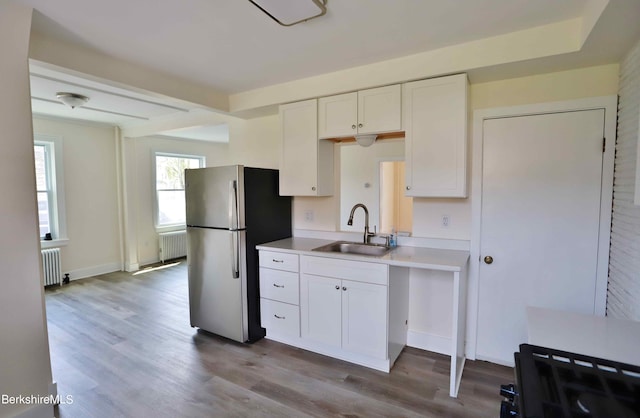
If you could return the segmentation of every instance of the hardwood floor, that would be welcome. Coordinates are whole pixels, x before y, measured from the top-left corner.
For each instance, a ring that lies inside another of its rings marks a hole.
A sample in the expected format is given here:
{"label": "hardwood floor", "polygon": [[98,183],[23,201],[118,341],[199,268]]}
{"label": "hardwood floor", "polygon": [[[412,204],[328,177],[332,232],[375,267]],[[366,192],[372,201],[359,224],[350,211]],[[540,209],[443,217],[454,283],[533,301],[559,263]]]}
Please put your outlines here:
{"label": "hardwood floor", "polygon": [[354,417],[398,416],[415,417],[497,417],[499,413],[499,384],[513,381],[512,369],[483,362],[467,362],[458,399],[448,397],[449,358],[445,356],[410,348],[405,349],[389,374],[354,365],[264,339],[252,345],[243,345],[191,328],[189,324],[186,261],[181,261],[172,266],[135,274],[120,272],[74,282],[69,285],[45,291],[53,372],[61,398],[71,394],[73,403],[60,405],[57,409],[58,417],[168,417],[247,416],[320,417],[331,416]]}

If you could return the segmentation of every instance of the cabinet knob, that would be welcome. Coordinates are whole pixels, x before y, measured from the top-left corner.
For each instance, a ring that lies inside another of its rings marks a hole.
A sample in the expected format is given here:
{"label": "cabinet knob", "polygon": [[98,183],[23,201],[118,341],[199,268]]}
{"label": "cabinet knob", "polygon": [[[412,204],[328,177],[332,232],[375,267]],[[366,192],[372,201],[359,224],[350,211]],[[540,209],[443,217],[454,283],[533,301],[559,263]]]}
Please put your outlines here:
{"label": "cabinet knob", "polygon": [[487,264],[492,264],[494,260],[493,261],[493,257],[488,255],[484,257],[484,262]]}
{"label": "cabinet knob", "polygon": [[410,190],[412,188],[410,186],[406,186],[406,190]]}
{"label": "cabinet knob", "polygon": [[344,291],[348,290],[347,289],[347,287],[343,286],[342,289]]}
{"label": "cabinet knob", "polygon": [[335,287],[336,290],[339,290],[340,288],[339,284],[338,286],[337,284]]}
{"label": "cabinet knob", "polygon": [[314,186],[312,186],[311,189],[312,191],[316,191],[316,187]]}
{"label": "cabinet knob", "polygon": [[363,126],[363,124],[361,123],[357,125],[359,126],[357,127],[362,128]]}
{"label": "cabinet knob", "polygon": [[352,126],[352,129],[356,129],[356,125],[354,123]]}

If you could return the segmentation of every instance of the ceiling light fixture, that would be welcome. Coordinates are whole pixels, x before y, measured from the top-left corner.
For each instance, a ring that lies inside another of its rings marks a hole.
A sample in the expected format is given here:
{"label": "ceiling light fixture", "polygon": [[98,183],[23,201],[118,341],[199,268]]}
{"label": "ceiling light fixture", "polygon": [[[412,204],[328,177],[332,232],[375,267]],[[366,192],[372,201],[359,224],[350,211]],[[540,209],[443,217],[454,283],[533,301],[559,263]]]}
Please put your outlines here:
{"label": "ceiling light fixture", "polygon": [[371,146],[376,140],[377,138],[377,134],[363,134],[359,135],[356,135],[355,138],[356,141],[360,146],[367,147]]}
{"label": "ceiling light fixture", "polygon": [[88,102],[89,97],[80,94],[65,92],[59,92],[55,95],[60,101],[73,109],[81,106]]}
{"label": "ceiling light fixture", "polygon": [[326,14],[326,6],[327,0],[248,0],[282,26],[291,26]]}

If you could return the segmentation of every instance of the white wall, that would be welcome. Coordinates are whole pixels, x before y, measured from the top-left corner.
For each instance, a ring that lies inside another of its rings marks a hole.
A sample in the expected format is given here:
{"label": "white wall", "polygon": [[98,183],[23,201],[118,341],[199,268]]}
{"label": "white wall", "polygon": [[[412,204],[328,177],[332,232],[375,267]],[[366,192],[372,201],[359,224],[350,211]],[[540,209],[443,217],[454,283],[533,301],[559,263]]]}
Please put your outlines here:
{"label": "white wall", "polygon": [[[618,89],[618,65],[614,64],[497,81],[471,85],[470,91],[469,118],[471,122],[474,110],[493,107],[500,107],[575,99],[588,97],[612,95],[616,94]],[[450,338],[449,326],[443,326],[450,323],[451,300],[441,295],[452,293],[451,281],[443,280],[442,276],[433,272],[422,272],[412,269],[410,277],[411,295],[409,321],[410,330],[424,341],[435,341],[435,345]],[[415,198],[413,208],[413,236],[420,237],[465,240],[471,240],[471,199],[443,199]],[[339,195],[323,198],[294,198],[294,228],[327,231],[334,231],[341,217],[348,217],[348,213],[337,213],[339,205]],[[305,221],[304,212],[310,210],[314,211],[314,221]],[[450,217],[450,225],[446,228],[441,225],[442,214]],[[473,148],[469,131],[469,151]],[[474,185],[470,183],[469,196]],[[471,169],[469,162],[469,174]]]}
{"label": "white wall", "polygon": [[69,273],[72,280],[121,269],[120,244],[120,232],[118,210],[116,145],[115,128],[111,127],[60,119],[53,119],[33,116],[34,133],[62,137],[63,148],[64,182],[68,245],[61,248],[62,266],[63,273]]}
{"label": "white wall", "polygon": [[135,184],[135,190],[131,190],[129,194],[133,196],[132,200],[135,205],[136,220],[134,225],[138,242],[137,254],[140,265],[150,264],[159,261],[158,235],[156,231],[154,215],[155,184],[153,178],[154,152],[160,152],[204,156],[208,167],[225,164],[228,160],[228,145],[202,141],[192,141],[181,139],[172,139],[156,137],[143,137],[135,139],[125,139],[133,145],[132,151],[135,162],[135,171],[126,173]]}
{"label": "white wall", "polygon": [[404,141],[394,140],[380,141],[369,147],[362,147],[354,143],[347,143],[335,146],[340,149],[340,190],[339,230],[363,233],[365,216],[359,208],[354,217],[352,226],[347,226],[348,216],[352,207],[357,203],[363,203],[368,208],[370,217],[369,224],[372,232],[375,225],[380,232],[380,162],[395,159],[404,159]]}
{"label": "white wall", "polygon": [[[0,88],[0,124],[3,134],[0,158],[0,176],[3,180],[2,195],[0,206],[0,262],[2,269],[0,281],[0,394],[15,395],[48,395],[52,379],[45,313],[35,187],[35,176],[28,65],[28,49],[32,10],[11,2],[0,2]],[[26,416],[53,416],[52,407],[0,404],[0,417],[7,417],[22,414]]]}
{"label": "white wall", "polygon": [[[279,130],[279,120],[276,115],[248,120],[232,118],[229,123],[229,144],[179,139],[172,139],[164,137],[145,137],[133,139],[125,139],[126,151],[127,205],[134,219],[126,226],[134,230],[135,237],[127,236],[128,245],[133,246],[131,259],[135,257],[140,266],[159,261],[158,240],[154,217],[154,183],[152,177],[153,158],[154,152],[162,152],[205,156],[207,166],[239,164],[252,167],[267,168],[278,168],[281,150],[281,142]],[[128,235],[133,231],[127,231]]]}
{"label": "white wall", "polygon": [[[548,102],[617,94],[618,82],[618,64],[613,64],[573,70],[470,85],[469,121],[476,109]],[[471,199],[448,199],[414,198],[413,236],[422,237],[465,240],[470,240],[471,206]],[[339,205],[339,193],[332,197],[320,198],[294,198],[294,225],[296,229],[304,229],[324,231],[334,231],[339,223],[339,218],[349,214],[337,213]],[[449,215],[450,225],[446,229],[441,226],[442,215]],[[311,209],[314,213],[314,221],[307,221],[303,214]],[[468,150],[473,149],[470,138]],[[339,155],[335,155],[338,162]],[[372,148],[379,145],[375,143]]]}
{"label": "white wall", "polygon": [[618,125],[618,135],[616,148],[614,186],[608,295],[607,300],[607,315],[620,318],[640,320],[640,206],[634,205],[634,191],[637,187],[636,169],[638,171],[638,138],[640,134],[640,40],[621,63],[620,78]]}

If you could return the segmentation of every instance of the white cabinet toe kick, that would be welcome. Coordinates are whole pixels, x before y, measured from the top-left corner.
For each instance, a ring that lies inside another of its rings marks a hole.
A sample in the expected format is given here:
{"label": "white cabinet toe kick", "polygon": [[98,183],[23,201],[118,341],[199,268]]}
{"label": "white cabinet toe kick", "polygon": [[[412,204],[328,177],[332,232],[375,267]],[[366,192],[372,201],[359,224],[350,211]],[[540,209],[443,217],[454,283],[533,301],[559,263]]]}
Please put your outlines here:
{"label": "white cabinet toe kick", "polygon": [[[260,281],[262,326],[266,328],[266,338],[276,341],[388,373],[407,343],[409,307],[409,268],[421,268],[450,271],[453,279],[453,316],[451,345],[450,396],[457,396],[465,360],[464,350],[466,293],[466,268],[469,254],[464,251],[451,251],[444,253],[439,250],[397,248],[390,255],[378,258],[334,256],[310,252],[318,245],[318,240],[294,238],[259,245]],[[444,256],[445,262],[437,264],[438,255]]]}

